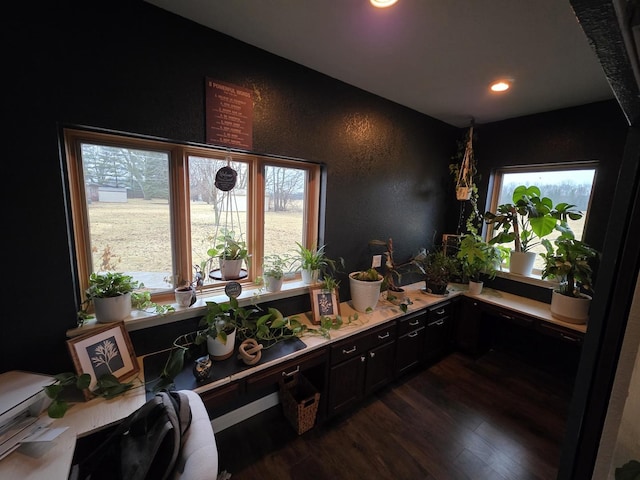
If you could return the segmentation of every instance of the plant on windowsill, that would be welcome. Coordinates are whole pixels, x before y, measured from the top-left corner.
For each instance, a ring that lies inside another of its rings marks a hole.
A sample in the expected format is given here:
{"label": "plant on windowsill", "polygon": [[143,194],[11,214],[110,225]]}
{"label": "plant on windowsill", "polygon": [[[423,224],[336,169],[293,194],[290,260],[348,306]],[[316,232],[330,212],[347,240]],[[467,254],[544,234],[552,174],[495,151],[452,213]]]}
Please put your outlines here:
{"label": "plant on windowsill", "polygon": [[592,282],[593,272],[592,264],[600,257],[599,252],[583,242],[575,239],[572,234],[567,233],[554,240],[555,246],[546,238],[542,242],[547,252],[540,255],[546,260],[541,278],[559,279],[559,283],[552,293],[552,298],[550,309],[553,316],[567,322],[580,324],[586,323],[592,297],[583,292],[583,290],[593,292]]}
{"label": "plant on windowsill", "polygon": [[325,245],[318,247],[307,248],[299,242],[296,242],[297,248],[295,261],[300,267],[303,283],[308,284],[312,284],[317,282],[322,274],[329,272],[335,272],[339,264],[345,266],[342,258],[337,261],[330,258],[326,255],[325,249]]}
{"label": "plant on windowsill", "polygon": [[170,306],[157,304],[151,301],[151,294],[147,291],[135,291],[145,287],[142,283],[134,280],[132,276],[119,272],[108,272],[100,274],[93,272],[89,278],[89,286],[85,291],[85,299],[78,314],[78,325],[82,326],[86,320],[92,317],[88,310],[93,303],[97,322],[105,323],[123,320],[130,315],[132,307],[140,310],[155,309],[156,313],[162,314],[175,309]]}
{"label": "plant on windowsill", "polygon": [[490,244],[501,244],[515,242],[510,261],[510,272],[529,276],[537,254],[531,249],[540,243],[542,239],[550,234],[555,230],[559,231],[561,235],[571,230],[568,224],[568,219],[575,220],[582,218],[583,214],[577,210],[575,205],[562,202],[554,206],[552,200],[546,197],[542,197],[539,187],[520,185],[514,190],[511,203],[499,205],[496,212],[485,212],[484,217],[485,223],[494,227],[498,231],[493,238],[489,240]]}
{"label": "plant on windowsill", "polygon": [[295,260],[290,254],[271,254],[264,257],[262,276],[262,280],[265,287],[268,292],[277,292],[281,290],[285,275],[291,273],[292,267]]}

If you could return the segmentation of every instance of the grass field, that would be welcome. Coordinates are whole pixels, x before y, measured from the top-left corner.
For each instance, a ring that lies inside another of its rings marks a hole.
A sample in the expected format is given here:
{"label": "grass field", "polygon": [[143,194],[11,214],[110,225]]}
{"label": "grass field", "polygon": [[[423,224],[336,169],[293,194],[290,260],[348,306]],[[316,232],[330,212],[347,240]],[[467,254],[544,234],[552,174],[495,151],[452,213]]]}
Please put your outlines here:
{"label": "grass field", "polygon": [[[155,200],[130,199],[125,203],[105,203],[95,202],[89,205],[89,216],[92,244],[94,251],[94,269],[99,269],[102,262],[101,256],[107,247],[111,253],[108,259],[114,270],[129,272],[171,272],[171,242],[169,205],[167,201]],[[301,209],[296,208],[287,212],[265,212],[265,253],[293,251],[296,247],[295,242],[302,240],[303,216]],[[191,206],[192,252],[194,263],[206,258],[206,250],[213,245],[213,236],[216,231],[214,212],[213,207],[203,202],[193,202]],[[246,222],[245,214],[241,211],[239,222]],[[238,216],[234,215],[234,224],[238,226]],[[242,226],[242,231],[246,234],[246,227]]]}

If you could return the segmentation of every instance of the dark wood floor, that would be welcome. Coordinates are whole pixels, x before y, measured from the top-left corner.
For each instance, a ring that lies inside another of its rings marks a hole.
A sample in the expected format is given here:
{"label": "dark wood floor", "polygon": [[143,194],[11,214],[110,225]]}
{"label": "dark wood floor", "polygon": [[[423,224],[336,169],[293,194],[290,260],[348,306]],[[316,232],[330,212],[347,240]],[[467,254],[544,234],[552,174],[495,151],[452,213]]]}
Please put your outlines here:
{"label": "dark wood floor", "polygon": [[493,480],[555,479],[572,385],[565,377],[553,371],[536,369],[508,354],[492,351],[477,359],[454,353],[427,369],[411,373],[367,399],[355,410],[328,421],[299,436],[285,420],[279,405],[242,423],[217,433],[220,470],[230,472],[232,480],[257,479],[301,480],[328,479],[454,479]]}

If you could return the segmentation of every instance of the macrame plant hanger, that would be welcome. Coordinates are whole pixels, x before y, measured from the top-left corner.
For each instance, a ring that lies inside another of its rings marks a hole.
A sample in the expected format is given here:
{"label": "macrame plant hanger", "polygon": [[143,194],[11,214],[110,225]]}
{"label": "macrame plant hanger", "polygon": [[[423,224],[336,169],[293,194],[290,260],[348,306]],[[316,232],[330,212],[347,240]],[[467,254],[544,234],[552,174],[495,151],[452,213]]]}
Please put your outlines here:
{"label": "macrame plant hanger", "polygon": [[468,132],[468,136],[462,161],[458,173],[456,184],[456,196],[457,200],[461,201],[458,226],[457,232],[459,236],[462,232],[462,225],[464,220],[466,207],[466,201],[470,200],[473,192],[474,157],[473,148],[473,135],[474,121],[472,120]]}

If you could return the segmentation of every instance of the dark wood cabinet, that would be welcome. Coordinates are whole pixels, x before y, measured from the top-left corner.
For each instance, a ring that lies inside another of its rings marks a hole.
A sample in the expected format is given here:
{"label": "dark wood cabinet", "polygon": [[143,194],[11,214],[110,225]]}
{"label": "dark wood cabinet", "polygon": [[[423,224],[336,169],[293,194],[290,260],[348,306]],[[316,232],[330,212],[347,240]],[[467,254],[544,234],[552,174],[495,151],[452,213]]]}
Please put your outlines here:
{"label": "dark wood cabinet", "polygon": [[356,335],[330,346],[330,363],[327,412],[329,416],[339,413],[353,406],[365,396],[388,383],[393,379],[393,373],[396,333],[396,321],[371,329],[371,331]]}
{"label": "dark wood cabinet", "polygon": [[453,302],[449,301],[428,307],[426,315],[425,338],[425,354],[424,359],[427,361],[432,361],[451,351],[454,343],[453,338],[455,319],[453,313]]}
{"label": "dark wood cabinet", "polygon": [[490,342],[486,327],[482,325],[482,310],[483,306],[481,302],[475,299],[467,297],[461,297],[457,304],[457,315],[455,329],[455,344],[456,348],[464,353],[471,355],[478,355],[488,350]]}
{"label": "dark wood cabinet", "polygon": [[425,354],[426,330],[425,328],[427,316],[426,310],[422,310],[405,316],[398,320],[398,335],[396,347],[395,366],[395,376],[399,377],[407,371],[424,362],[426,357]]}

